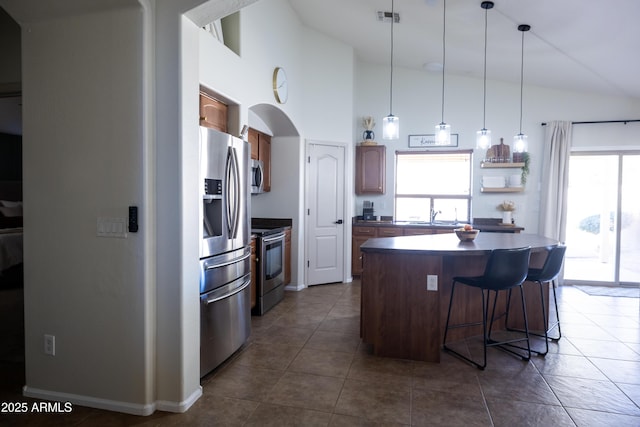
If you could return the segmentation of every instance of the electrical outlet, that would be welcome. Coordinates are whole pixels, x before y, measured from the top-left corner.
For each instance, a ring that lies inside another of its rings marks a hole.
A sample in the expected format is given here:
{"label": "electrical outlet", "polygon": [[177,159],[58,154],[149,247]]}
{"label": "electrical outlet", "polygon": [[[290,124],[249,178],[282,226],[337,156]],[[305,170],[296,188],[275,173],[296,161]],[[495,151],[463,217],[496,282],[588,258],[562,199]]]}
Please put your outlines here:
{"label": "electrical outlet", "polygon": [[430,291],[437,291],[438,289],[438,276],[436,275],[427,275],[427,290]]}
{"label": "electrical outlet", "polygon": [[55,356],[55,336],[53,335],[45,334],[44,337],[44,353],[48,355]]}

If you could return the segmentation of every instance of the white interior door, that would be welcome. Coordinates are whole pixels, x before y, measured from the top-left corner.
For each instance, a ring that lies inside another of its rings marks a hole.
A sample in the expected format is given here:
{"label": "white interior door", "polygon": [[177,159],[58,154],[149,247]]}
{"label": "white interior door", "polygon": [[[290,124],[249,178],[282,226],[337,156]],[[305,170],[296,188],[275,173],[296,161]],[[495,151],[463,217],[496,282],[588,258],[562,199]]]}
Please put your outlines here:
{"label": "white interior door", "polygon": [[307,174],[308,179],[307,214],[307,241],[308,267],[307,284],[312,285],[327,283],[342,282],[344,275],[344,231],[345,161],[345,148],[341,146],[312,143],[308,145]]}

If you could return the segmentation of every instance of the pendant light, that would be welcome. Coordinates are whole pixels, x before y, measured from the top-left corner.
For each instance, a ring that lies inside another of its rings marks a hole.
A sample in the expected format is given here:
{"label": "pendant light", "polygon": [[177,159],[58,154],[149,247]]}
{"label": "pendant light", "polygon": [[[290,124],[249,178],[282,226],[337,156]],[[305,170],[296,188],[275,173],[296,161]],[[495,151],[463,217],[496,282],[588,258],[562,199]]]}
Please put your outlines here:
{"label": "pendant light", "polygon": [[518,26],[518,30],[522,33],[521,61],[520,98],[520,112],[519,133],[514,136],[513,143],[513,149],[514,153],[523,153],[527,151],[527,142],[528,136],[522,133],[522,122],[523,100],[523,81],[524,59],[524,38],[525,32],[529,31],[531,27],[526,24],[522,24]]}
{"label": "pendant light", "polygon": [[445,36],[446,38],[446,0],[443,0],[443,17],[442,58],[442,89],[441,112],[441,123],[435,126],[435,133],[436,145],[450,145],[451,137],[451,130],[450,126],[444,122],[444,113],[445,91],[445,71],[446,49]]}
{"label": "pendant light", "polygon": [[492,1],[482,1],[481,6],[485,11],[485,21],[484,44],[484,82],[483,89],[484,87],[483,122],[483,128],[477,132],[476,145],[478,149],[488,149],[491,145],[491,131],[486,128],[486,73],[487,51],[487,23],[488,19],[487,17],[489,9],[493,8],[494,4]]}
{"label": "pendant light", "polygon": [[393,50],[394,46],[393,37],[393,28],[395,19],[394,6],[394,0],[391,1],[391,34],[390,41],[391,39],[390,58],[390,90],[389,101],[390,105],[389,109],[390,111],[389,115],[383,118],[383,139],[388,140],[399,139],[399,118],[392,114],[393,84]]}

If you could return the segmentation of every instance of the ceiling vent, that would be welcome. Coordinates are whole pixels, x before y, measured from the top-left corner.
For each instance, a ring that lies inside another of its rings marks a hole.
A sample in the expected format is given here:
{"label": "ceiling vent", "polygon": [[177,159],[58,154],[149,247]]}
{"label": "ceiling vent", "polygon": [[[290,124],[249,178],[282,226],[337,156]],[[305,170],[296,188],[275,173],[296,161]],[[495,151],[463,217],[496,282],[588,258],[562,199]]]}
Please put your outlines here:
{"label": "ceiling vent", "polygon": [[[386,12],[378,11],[377,14],[377,18],[378,22],[389,23],[391,22],[392,12]],[[399,23],[400,21],[399,13],[395,12],[397,13],[393,13],[394,21],[394,23]]]}

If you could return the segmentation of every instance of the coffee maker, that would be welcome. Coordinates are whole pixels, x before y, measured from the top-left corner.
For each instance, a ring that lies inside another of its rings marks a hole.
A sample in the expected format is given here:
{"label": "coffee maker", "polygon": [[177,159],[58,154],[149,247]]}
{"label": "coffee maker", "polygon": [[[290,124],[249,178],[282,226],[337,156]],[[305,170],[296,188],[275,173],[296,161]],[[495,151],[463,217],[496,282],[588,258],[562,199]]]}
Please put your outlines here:
{"label": "coffee maker", "polygon": [[372,201],[364,201],[363,204],[363,220],[375,220],[374,210]]}

